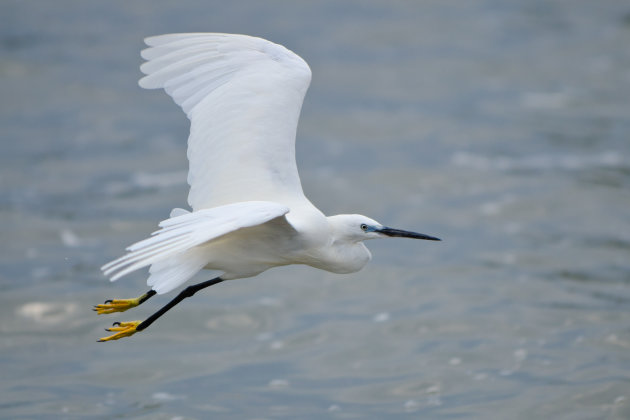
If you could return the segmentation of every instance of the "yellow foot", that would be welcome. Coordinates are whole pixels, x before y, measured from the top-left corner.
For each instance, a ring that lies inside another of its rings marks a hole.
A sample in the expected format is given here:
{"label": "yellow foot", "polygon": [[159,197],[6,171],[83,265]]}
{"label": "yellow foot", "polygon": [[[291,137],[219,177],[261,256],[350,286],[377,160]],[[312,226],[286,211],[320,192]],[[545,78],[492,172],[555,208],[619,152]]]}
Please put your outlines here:
{"label": "yellow foot", "polygon": [[103,303],[105,304],[99,304],[94,306],[93,310],[97,312],[98,315],[104,314],[108,314],[118,312],[123,312],[139,305],[143,296],[138,298],[126,299],[118,299],[108,300]]}
{"label": "yellow foot", "polygon": [[113,340],[117,340],[121,338],[131,336],[137,332],[136,328],[142,321],[131,321],[127,322],[115,322],[112,327],[106,329],[106,331],[117,332],[111,336],[100,338],[97,342],[104,342]]}

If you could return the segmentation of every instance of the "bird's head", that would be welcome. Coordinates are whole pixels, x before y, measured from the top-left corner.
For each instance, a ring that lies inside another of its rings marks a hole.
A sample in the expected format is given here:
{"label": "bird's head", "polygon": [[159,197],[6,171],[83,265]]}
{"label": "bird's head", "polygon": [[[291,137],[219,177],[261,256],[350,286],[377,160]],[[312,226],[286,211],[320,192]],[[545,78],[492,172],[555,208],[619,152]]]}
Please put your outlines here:
{"label": "bird's head", "polygon": [[387,227],[372,219],[362,215],[352,214],[345,214],[328,217],[334,235],[338,238],[342,238],[346,240],[356,242],[373,239],[388,237],[399,237],[437,241],[441,240],[435,237],[419,233]]}

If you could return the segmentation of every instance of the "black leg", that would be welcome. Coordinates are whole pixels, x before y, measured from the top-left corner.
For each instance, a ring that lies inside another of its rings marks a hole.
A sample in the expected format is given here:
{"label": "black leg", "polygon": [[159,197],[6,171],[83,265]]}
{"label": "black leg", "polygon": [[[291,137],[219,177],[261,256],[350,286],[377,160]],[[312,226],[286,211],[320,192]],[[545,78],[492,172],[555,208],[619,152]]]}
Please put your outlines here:
{"label": "black leg", "polygon": [[[220,283],[220,282],[225,281],[219,277],[202,282],[198,284],[189,286],[181,292],[172,300],[158,311],[142,322],[136,327],[136,331],[141,331],[145,329],[165,313],[184,299],[192,296],[201,289]],[[152,291],[154,295],[156,293]]]}
{"label": "black leg", "polygon": [[149,290],[148,292],[141,296],[139,300],[139,304],[141,304],[153,296],[157,293],[153,290]]}

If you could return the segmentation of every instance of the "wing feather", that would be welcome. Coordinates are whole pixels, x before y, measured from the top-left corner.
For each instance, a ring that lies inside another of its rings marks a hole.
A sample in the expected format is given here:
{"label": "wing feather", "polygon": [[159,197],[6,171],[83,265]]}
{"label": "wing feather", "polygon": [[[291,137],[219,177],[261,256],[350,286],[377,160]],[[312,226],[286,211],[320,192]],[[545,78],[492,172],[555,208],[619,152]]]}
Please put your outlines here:
{"label": "wing feather", "polygon": [[152,89],[163,88],[184,111],[191,121],[191,130],[188,142],[188,157],[190,164],[188,180],[191,187],[188,201],[193,211],[238,202],[255,200],[288,203],[306,199],[303,194],[295,161],[295,135],[303,99],[311,80],[311,72],[305,61],[284,47],[262,39],[243,35],[194,33],[190,34],[171,34],[147,38],[145,42],[150,47],[142,51],[142,57],[148,60],[140,68],[147,75],[139,81],[141,87]]}
{"label": "wing feather", "polygon": [[[243,202],[182,214],[168,219],[160,223],[161,230],[154,232],[151,236],[128,247],[127,254],[103,266],[101,270],[114,281],[125,275],[145,266],[157,264],[164,268],[164,261],[193,249],[197,246],[208,242],[239,229],[259,225],[288,213],[289,209],[285,206],[277,203],[253,201]],[[197,271],[205,265],[206,261]]]}

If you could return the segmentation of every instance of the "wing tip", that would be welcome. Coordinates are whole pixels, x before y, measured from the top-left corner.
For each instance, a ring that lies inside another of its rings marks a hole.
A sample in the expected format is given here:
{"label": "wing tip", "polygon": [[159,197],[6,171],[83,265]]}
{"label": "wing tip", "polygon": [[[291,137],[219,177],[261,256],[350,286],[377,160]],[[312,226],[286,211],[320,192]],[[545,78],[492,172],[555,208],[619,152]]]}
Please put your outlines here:
{"label": "wing tip", "polygon": [[188,38],[211,37],[217,37],[224,36],[229,34],[210,32],[187,32],[185,33],[171,33],[156,35],[149,36],[144,38],[144,43],[150,47],[156,47],[168,44],[169,43],[181,40]]}
{"label": "wing tip", "polygon": [[138,80],[138,86],[144,89],[150,89],[155,88],[147,81],[147,77],[149,76],[145,76]]}
{"label": "wing tip", "polygon": [[166,44],[173,41],[173,40],[180,39],[187,36],[194,35],[191,33],[169,33],[165,34],[155,35],[149,36],[144,38],[144,43],[150,47],[155,47]]}

